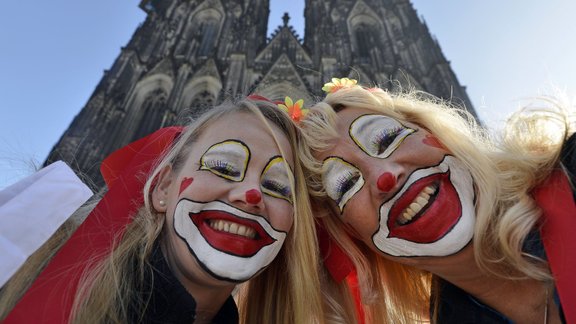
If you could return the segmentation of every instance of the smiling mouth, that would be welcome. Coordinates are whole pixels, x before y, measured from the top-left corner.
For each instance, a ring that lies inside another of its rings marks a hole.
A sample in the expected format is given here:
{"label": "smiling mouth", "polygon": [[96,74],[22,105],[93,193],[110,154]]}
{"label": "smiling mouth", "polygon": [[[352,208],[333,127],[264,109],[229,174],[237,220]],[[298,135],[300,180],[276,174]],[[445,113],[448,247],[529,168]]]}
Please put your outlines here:
{"label": "smiling mouth", "polygon": [[275,242],[277,240],[272,237],[266,231],[257,221],[240,217],[230,213],[219,210],[209,210],[196,213],[189,213],[189,217],[196,226],[200,233],[213,248],[225,253],[241,257],[250,257],[259,252],[262,248]]}
{"label": "smiling mouth", "polygon": [[422,178],[412,183],[404,193],[394,203],[388,212],[387,226],[389,230],[388,237],[394,237],[417,243],[431,243],[440,239],[450,232],[462,215],[462,206],[459,196],[450,179],[450,170],[442,173],[436,173]]}
{"label": "smiling mouth", "polygon": [[256,238],[257,234],[255,230],[251,227],[240,224],[233,222],[221,219],[210,219],[206,221],[210,227],[215,230],[221,232],[233,234],[251,239]]}
{"label": "smiling mouth", "polygon": [[426,186],[401,214],[396,220],[396,225],[401,226],[406,225],[419,219],[424,213],[428,207],[430,205],[434,202],[438,188],[438,184],[437,183],[430,185]]}

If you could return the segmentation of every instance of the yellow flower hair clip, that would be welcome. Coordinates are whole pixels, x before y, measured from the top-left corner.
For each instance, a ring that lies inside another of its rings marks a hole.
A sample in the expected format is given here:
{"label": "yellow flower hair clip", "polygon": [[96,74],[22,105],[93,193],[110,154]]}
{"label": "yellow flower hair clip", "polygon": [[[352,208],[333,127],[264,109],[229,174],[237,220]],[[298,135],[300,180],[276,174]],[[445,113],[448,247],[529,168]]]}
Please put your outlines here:
{"label": "yellow flower hair clip", "polygon": [[287,113],[293,121],[297,123],[301,121],[308,112],[308,109],[303,108],[304,101],[305,100],[301,99],[295,102],[294,102],[290,97],[286,96],[283,104],[278,104],[278,107]]}
{"label": "yellow flower hair clip", "polygon": [[357,80],[353,79],[345,78],[333,78],[332,77],[331,82],[326,83],[322,88],[322,90],[329,94],[334,93],[340,89],[345,88],[349,88],[357,85]]}

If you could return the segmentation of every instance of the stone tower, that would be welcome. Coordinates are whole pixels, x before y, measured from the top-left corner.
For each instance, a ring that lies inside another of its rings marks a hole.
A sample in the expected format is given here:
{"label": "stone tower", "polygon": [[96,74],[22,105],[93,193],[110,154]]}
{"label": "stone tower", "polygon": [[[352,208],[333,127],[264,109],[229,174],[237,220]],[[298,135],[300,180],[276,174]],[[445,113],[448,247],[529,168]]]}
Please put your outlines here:
{"label": "stone tower", "polygon": [[285,97],[303,98],[308,102],[316,96],[321,96],[321,86],[332,77],[350,76],[366,84],[377,84],[388,89],[414,87],[457,102],[475,113],[464,89],[460,84],[437,43],[408,0],[306,0],[304,41],[291,27],[287,13],[283,17],[283,23],[267,38],[269,0],[142,0],[140,6],[147,14],[146,20],[139,26],[110,69],[106,71],[86,105],[75,118],[47,158],[47,163],[59,159],[65,160],[76,170],[92,179],[98,187],[103,184],[98,171],[101,160],[114,150],[161,127],[178,123],[183,116],[196,116],[227,98],[255,93],[274,99]]}

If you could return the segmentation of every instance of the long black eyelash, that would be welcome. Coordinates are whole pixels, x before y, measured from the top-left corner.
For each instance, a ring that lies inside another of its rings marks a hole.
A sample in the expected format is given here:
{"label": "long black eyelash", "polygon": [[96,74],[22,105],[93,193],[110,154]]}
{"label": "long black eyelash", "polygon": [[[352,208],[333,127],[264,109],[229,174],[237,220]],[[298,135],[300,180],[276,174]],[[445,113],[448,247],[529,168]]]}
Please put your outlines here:
{"label": "long black eyelash", "polygon": [[398,126],[391,129],[384,129],[379,133],[371,140],[371,144],[373,148],[374,148],[378,155],[383,153],[389,145],[393,143],[395,139],[405,128]]}
{"label": "long black eyelash", "polygon": [[207,168],[212,169],[220,173],[230,176],[236,177],[240,175],[240,172],[234,169],[228,162],[220,160],[208,160],[210,161],[205,161],[204,163]]}
{"label": "long black eyelash", "polygon": [[290,197],[291,195],[291,191],[289,187],[282,184],[274,180],[264,180],[262,186],[263,184],[263,187],[275,192],[276,192],[285,197]]}
{"label": "long black eyelash", "polygon": [[338,194],[338,199],[336,199],[337,203],[341,203],[340,202],[345,193],[351,189],[354,185],[360,176],[360,175],[352,173],[351,171],[346,171],[346,173],[340,176],[336,179],[336,190]]}

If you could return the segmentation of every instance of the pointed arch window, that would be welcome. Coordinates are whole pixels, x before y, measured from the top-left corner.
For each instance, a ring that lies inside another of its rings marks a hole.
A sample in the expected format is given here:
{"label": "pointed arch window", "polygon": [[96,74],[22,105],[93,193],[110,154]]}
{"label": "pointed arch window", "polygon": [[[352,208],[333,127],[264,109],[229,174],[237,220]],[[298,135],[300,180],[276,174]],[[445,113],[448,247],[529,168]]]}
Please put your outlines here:
{"label": "pointed arch window", "polygon": [[357,48],[357,53],[360,63],[370,63],[371,57],[371,49],[379,47],[378,40],[378,34],[373,26],[363,23],[356,25],[355,31],[355,35]]}
{"label": "pointed arch window", "polygon": [[223,18],[222,14],[218,11],[213,9],[207,9],[199,12],[190,18],[178,44],[175,51],[176,57],[183,56],[188,57],[196,55],[205,57],[210,55],[213,49],[216,44],[220,29],[221,22]]}
{"label": "pointed arch window", "polygon": [[215,44],[216,38],[218,33],[218,29],[219,21],[213,18],[209,18],[209,19],[201,23],[199,30],[200,30],[200,38],[201,40],[198,53],[199,56],[208,56]]}
{"label": "pointed arch window", "polygon": [[167,96],[165,91],[161,89],[156,89],[148,94],[141,107],[140,121],[132,138],[132,140],[137,140],[149,134],[163,126],[166,107]]}

